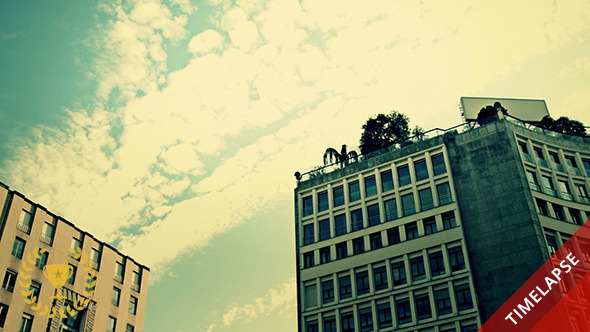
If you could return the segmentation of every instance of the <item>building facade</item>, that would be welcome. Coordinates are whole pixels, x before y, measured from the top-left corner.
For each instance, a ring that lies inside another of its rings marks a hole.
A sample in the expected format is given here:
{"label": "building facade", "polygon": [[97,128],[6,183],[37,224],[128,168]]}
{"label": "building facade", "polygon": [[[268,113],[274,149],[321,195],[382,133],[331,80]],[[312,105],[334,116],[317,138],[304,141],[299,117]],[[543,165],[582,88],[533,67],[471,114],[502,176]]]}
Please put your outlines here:
{"label": "building facade", "polygon": [[[0,291],[0,331],[49,331],[53,332],[92,331],[134,332],[143,330],[143,325],[150,269],[142,265],[64,219],[51,213],[44,207],[29,200],[20,193],[9,189],[6,185],[0,183],[0,272],[3,282]],[[62,284],[61,295],[56,297],[56,288]]]}
{"label": "building facade", "polygon": [[295,210],[299,331],[475,331],[509,298],[590,215],[590,140],[528,129],[505,119],[461,133],[450,132],[372,157],[322,175],[298,182],[295,192]]}

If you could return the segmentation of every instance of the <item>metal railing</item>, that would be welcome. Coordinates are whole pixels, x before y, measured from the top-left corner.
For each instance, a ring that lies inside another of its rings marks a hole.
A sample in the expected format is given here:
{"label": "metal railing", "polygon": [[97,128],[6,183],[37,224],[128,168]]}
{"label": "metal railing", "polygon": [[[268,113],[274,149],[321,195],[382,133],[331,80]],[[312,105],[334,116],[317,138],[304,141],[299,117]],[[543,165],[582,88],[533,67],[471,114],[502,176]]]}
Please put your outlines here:
{"label": "metal railing", "polygon": [[122,284],[123,282],[123,277],[124,276],[115,274],[113,280],[117,282]]}
{"label": "metal railing", "polygon": [[41,234],[40,236],[40,240],[41,242],[46,244],[50,246],[51,246],[53,241],[52,237],[49,236],[45,234]]}
{"label": "metal railing", "polygon": [[21,231],[27,234],[31,234],[30,233],[31,226],[21,221],[17,223],[16,228]]}

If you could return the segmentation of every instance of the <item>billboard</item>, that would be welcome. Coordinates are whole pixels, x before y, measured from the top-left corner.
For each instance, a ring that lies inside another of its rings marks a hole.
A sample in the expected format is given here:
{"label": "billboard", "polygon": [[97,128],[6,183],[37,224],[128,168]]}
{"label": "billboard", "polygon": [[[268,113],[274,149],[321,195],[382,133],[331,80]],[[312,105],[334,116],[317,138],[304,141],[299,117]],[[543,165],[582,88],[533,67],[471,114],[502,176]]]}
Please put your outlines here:
{"label": "billboard", "polygon": [[523,99],[491,98],[472,97],[461,97],[460,102],[460,106],[463,112],[463,115],[466,121],[476,121],[479,111],[489,105],[492,105],[496,102],[500,102],[502,106],[508,110],[507,114],[511,116],[527,122],[538,122],[545,116],[549,114],[546,104],[544,100]]}

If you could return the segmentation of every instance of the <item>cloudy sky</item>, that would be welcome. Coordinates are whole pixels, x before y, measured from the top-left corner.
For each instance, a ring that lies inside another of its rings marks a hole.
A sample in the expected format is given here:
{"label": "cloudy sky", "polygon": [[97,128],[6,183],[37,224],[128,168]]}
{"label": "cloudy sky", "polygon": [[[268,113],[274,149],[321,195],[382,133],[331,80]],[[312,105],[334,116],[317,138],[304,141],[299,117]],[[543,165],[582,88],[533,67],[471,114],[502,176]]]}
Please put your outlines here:
{"label": "cloudy sky", "polygon": [[425,129],[451,127],[461,122],[458,103],[461,96],[545,99],[553,118],[565,115],[590,125],[587,97],[590,93],[590,1],[399,1],[247,0],[243,1],[137,0],[124,1],[70,0],[25,1],[7,0],[0,3],[0,181],[153,268],[144,331],[265,331],[295,329],[293,173],[320,165],[326,147],[357,146],[363,123],[374,114],[398,110]]}

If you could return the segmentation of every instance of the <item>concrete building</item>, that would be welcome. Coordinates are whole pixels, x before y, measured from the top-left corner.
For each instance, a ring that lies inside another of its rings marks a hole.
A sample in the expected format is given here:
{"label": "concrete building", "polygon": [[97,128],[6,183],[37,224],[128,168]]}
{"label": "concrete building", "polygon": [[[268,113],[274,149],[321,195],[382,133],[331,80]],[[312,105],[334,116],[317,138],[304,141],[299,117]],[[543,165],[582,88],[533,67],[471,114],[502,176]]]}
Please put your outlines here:
{"label": "concrete building", "polygon": [[295,209],[298,303],[298,331],[352,331],[476,331],[550,256],[590,215],[590,139],[552,133],[507,118],[461,133],[451,131],[400,149],[393,149],[330,172],[300,179],[295,190]]}
{"label": "concrete building", "polygon": [[[29,200],[20,193],[9,189],[6,185],[0,184],[0,272],[3,282],[0,291],[0,331],[102,331],[133,332],[142,331],[150,270],[142,265],[64,219],[51,213],[44,207]],[[64,298],[51,300],[57,290],[52,284],[61,280],[64,284],[61,292]],[[46,265],[49,272],[51,265],[60,270],[51,270],[57,274],[52,280],[43,273]],[[56,314],[49,318],[54,308]],[[76,254],[80,248],[81,255]]]}

